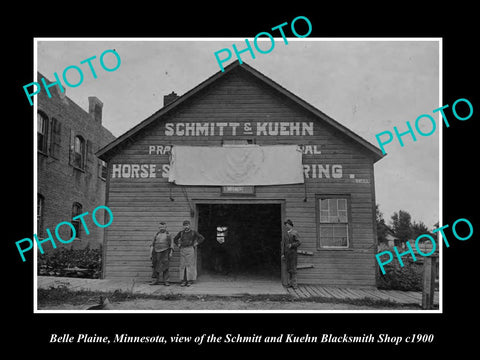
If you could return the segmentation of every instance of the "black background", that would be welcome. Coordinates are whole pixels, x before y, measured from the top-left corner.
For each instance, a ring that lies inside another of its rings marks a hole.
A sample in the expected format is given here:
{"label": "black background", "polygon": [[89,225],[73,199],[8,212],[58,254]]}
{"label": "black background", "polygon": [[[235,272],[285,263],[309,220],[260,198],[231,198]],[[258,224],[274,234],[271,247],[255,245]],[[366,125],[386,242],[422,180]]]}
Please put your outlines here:
{"label": "black background", "polygon": [[[213,351],[223,357],[244,352],[254,355],[260,350],[290,352],[298,356],[326,356],[325,350],[346,351],[361,350],[363,355],[382,355],[401,351],[411,355],[422,349],[434,354],[446,349],[460,349],[464,352],[475,345],[476,286],[479,224],[477,212],[473,210],[479,193],[475,187],[477,161],[476,126],[479,120],[477,39],[473,31],[478,22],[473,15],[477,10],[465,4],[422,8],[403,2],[379,7],[341,2],[337,8],[325,7],[322,3],[294,9],[289,3],[259,10],[258,5],[231,3],[216,6],[203,4],[198,10],[185,3],[178,3],[171,7],[161,3],[138,4],[112,3],[102,10],[98,4],[79,3],[63,4],[58,6],[41,4],[10,11],[18,20],[2,23],[5,47],[3,54],[4,73],[3,94],[4,153],[2,178],[4,197],[2,223],[5,231],[2,251],[5,262],[4,273],[3,302],[5,335],[2,342],[20,355],[29,348],[43,355],[64,357],[68,354],[97,354],[105,351],[110,355],[134,347],[145,356],[171,351],[174,356],[191,351],[196,356]],[[474,114],[468,121],[457,121],[451,115],[450,128],[443,128],[443,224],[451,224],[459,218],[468,218],[474,226],[474,235],[467,241],[452,240],[448,249],[444,248],[443,283],[444,314],[393,314],[389,313],[361,314],[33,314],[33,258],[30,251],[24,264],[19,256],[14,242],[33,235],[33,108],[28,103],[22,86],[33,81],[33,37],[209,37],[252,37],[284,22],[289,22],[299,15],[307,16],[314,28],[310,37],[443,37],[443,104],[451,105],[459,98],[467,98],[473,104]],[[283,344],[279,345],[191,344],[174,345],[142,344],[49,344],[50,334],[64,332],[72,334],[86,333],[104,336],[125,333],[132,335],[174,335],[193,336],[212,333],[222,337],[227,333],[278,335],[282,333],[320,335],[324,333],[359,335],[366,333],[407,336],[420,333],[435,334],[433,344],[418,345],[346,344]]]}

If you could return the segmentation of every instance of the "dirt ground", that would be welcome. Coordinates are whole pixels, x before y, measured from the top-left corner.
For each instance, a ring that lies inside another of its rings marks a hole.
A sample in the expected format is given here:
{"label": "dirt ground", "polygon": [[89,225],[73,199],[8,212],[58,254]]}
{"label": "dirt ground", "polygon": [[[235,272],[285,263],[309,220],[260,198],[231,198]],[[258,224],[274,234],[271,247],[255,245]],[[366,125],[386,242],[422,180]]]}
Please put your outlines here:
{"label": "dirt ground", "polygon": [[233,296],[203,295],[171,294],[156,295],[148,294],[135,294],[118,290],[107,292],[84,290],[71,291],[67,286],[47,289],[38,289],[37,296],[37,310],[86,310],[90,307],[104,304],[100,310],[168,310],[176,311],[217,310],[248,310],[281,310],[292,311],[301,310],[306,311],[313,310],[362,310],[366,311],[379,310],[420,310],[415,304],[403,305],[389,301],[375,300],[367,298],[352,300],[331,299],[322,297],[303,299],[295,298],[288,294],[253,295],[248,294]]}
{"label": "dirt ground", "polygon": [[[288,310],[371,310],[398,310],[419,309],[414,307],[402,306],[396,308],[375,306],[376,307],[337,303],[297,302],[264,301],[226,300],[177,300],[173,301],[153,299],[135,299],[135,300],[116,302],[111,302],[111,306],[112,310]],[[39,305],[38,310],[84,310],[93,304],[72,304],[66,303],[51,305],[47,304]]]}

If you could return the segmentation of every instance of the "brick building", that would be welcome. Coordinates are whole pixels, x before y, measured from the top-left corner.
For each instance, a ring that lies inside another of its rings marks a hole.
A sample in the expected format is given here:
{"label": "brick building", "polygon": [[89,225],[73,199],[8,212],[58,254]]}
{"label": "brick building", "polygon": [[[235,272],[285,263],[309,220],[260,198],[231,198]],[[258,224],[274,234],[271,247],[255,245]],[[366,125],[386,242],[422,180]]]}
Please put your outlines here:
{"label": "brick building", "polygon": [[[51,98],[42,90],[37,96],[37,226],[37,234],[39,239],[48,237],[45,229],[49,228],[54,238],[56,225],[64,221],[71,222],[77,230],[76,239],[65,246],[77,248],[87,246],[96,247],[103,242],[103,229],[95,226],[90,215],[83,218],[90,233],[87,234],[79,219],[72,222],[72,218],[85,212],[91,213],[97,206],[105,204],[106,164],[95,156],[96,151],[115,139],[112,133],[102,126],[102,112],[103,104],[97,97],[89,97],[89,110],[85,111],[59,90],[58,85],[50,88]],[[59,236],[66,241],[71,238],[72,229],[65,225],[58,228]],[[45,252],[52,248],[51,242],[46,242],[42,245]],[[37,73],[39,79],[44,78],[43,74]],[[62,244],[55,239],[57,245]]]}

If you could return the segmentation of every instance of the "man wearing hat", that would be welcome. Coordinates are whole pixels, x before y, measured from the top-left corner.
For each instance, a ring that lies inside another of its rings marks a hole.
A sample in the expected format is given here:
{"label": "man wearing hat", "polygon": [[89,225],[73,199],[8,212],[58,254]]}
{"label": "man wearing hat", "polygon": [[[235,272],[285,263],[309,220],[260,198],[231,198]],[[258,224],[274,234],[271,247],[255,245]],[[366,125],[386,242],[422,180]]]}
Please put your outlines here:
{"label": "man wearing hat", "polygon": [[183,223],[184,229],[177,234],[174,239],[174,243],[180,248],[180,272],[181,286],[190,286],[197,277],[196,264],[196,255],[195,248],[204,241],[204,237],[190,227],[190,221],[186,220]]}
{"label": "man wearing hat", "polygon": [[299,237],[298,231],[293,228],[294,226],[292,221],[289,219],[284,222],[286,229],[284,233],[281,246],[281,254],[282,260],[286,261],[286,267],[288,275],[287,283],[287,287],[297,288],[297,249],[301,244]]}
{"label": "man wearing hat", "polygon": [[173,240],[170,234],[167,230],[166,222],[159,222],[159,230],[154,237],[153,241],[150,246],[151,248],[151,257],[153,268],[153,275],[156,279],[151,285],[157,285],[161,284],[160,279],[161,274],[163,279],[165,287],[169,285],[169,264],[173,251]]}

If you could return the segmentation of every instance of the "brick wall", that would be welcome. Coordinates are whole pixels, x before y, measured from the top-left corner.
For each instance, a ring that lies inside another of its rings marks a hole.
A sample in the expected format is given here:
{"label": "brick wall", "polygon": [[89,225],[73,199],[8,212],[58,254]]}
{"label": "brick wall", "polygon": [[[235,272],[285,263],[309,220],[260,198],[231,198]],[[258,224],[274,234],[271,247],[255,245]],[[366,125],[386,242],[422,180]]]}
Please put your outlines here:
{"label": "brick wall", "polygon": [[[81,213],[88,212],[84,219],[90,234],[86,233],[84,227],[80,224],[81,232],[72,243],[63,246],[84,247],[87,243],[92,247],[96,247],[103,242],[103,229],[98,227],[93,223],[91,214],[98,205],[105,205],[105,180],[100,177],[100,160],[95,156],[95,152],[116,138],[107,129],[102,126],[101,119],[96,119],[66,96],[60,93],[57,86],[50,88],[52,98],[47,97],[46,91],[41,91],[37,96],[38,112],[43,114],[48,120],[47,137],[47,146],[44,152],[37,151],[37,193],[44,197],[42,223],[37,232],[40,239],[47,236],[45,229],[49,228],[57,244],[59,243],[55,237],[55,227],[61,222],[66,221],[71,222],[73,203],[79,203],[82,207]],[[85,165],[83,170],[72,165],[72,143],[75,136],[79,136],[84,139],[86,150]],[[71,238],[71,229],[66,225],[61,225],[58,232],[61,238],[67,240]],[[98,211],[97,220],[103,224],[103,211]],[[44,250],[53,248],[50,243],[45,243]],[[95,97],[89,100],[102,105]],[[38,80],[45,76],[38,74]]]}

